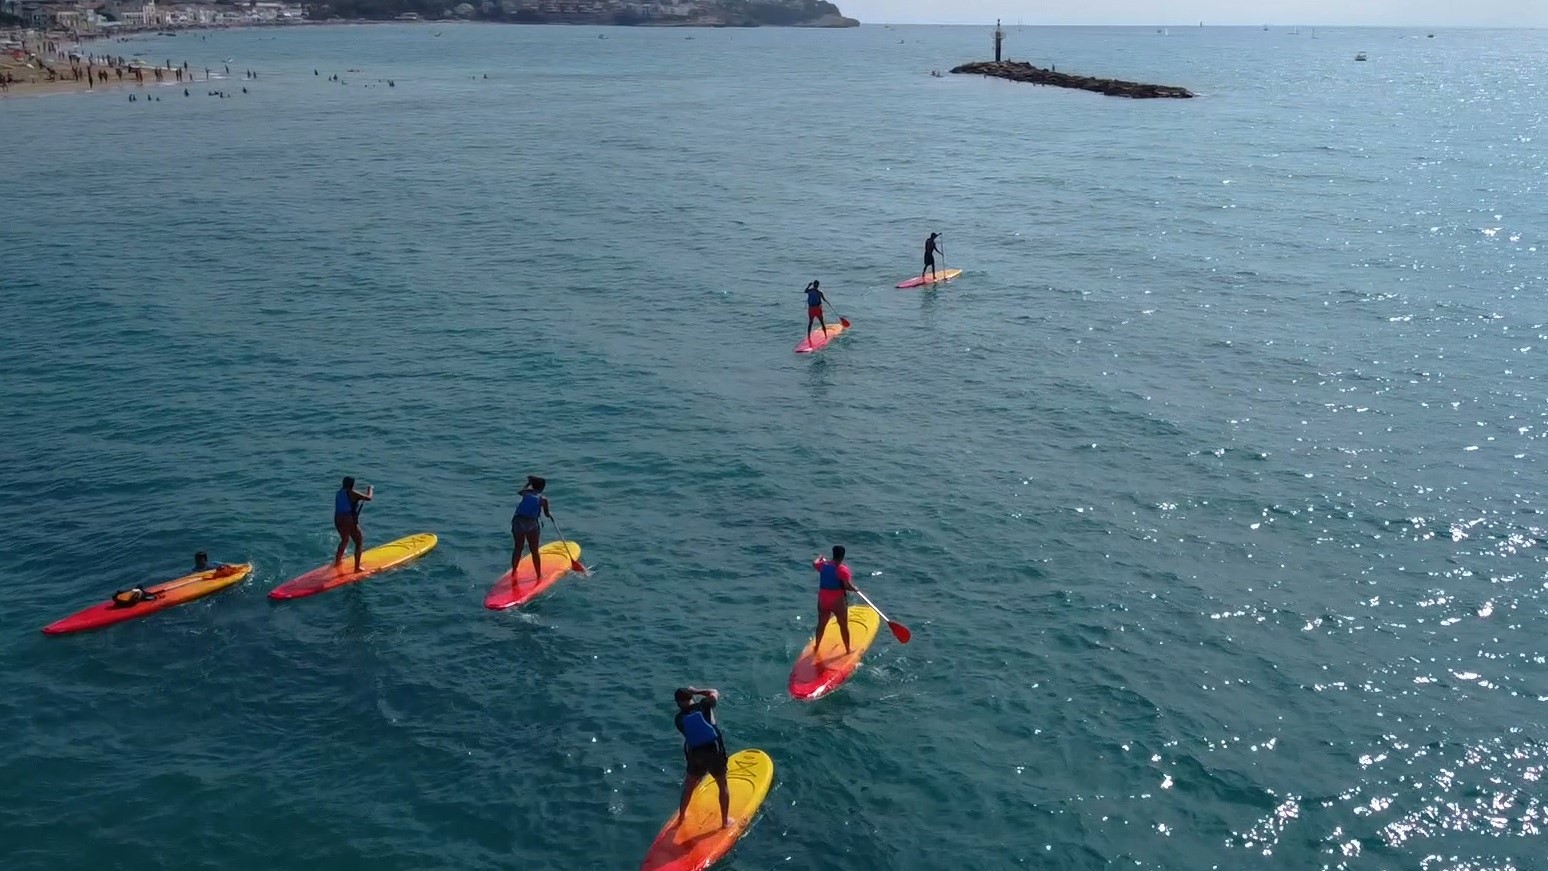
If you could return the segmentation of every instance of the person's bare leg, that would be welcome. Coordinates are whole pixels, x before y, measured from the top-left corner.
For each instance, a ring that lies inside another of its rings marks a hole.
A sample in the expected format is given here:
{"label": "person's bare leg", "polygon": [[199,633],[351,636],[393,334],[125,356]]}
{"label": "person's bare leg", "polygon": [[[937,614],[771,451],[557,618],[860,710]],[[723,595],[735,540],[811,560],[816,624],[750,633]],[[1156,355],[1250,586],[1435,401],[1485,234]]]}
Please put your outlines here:
{"label": "person's bare leg", "polygon": [[702,776],[686,775],[680,800],[679,813],[676,823],[679,827],[683,824],[688,806],[694,790],[702,778]]}
{"label": "person's bare leg", "polygon": [[532,558],[534,570],[534,578],[539,580],[542,576],[541,569],[541,554],[539,548],[539,532],[535,529],[526,533],[528,548]]}
{"label": "person's bare leg", "polygon": [[719,803],[722,819],[722,828],[729,828],[732,822],[729,813],[730,792],[725,771],[719,771],[714,776],[719,788]]}

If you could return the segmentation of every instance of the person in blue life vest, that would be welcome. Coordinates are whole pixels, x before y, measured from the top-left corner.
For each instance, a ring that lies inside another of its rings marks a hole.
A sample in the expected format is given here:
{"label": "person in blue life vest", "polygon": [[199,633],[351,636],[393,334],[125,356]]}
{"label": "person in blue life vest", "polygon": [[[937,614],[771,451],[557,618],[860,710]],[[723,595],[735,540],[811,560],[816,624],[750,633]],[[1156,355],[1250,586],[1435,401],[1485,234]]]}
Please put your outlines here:
{"label": "person in blue life vest", "polygon": [[807,330],[810,335],[812,331],[813,320],[822,325],[824,334],[826,331],[826,325],[822,306],[827,302],[826,296],[820,291],[820,282],[815,280],[806,287],[805,291],[808,316],[808,323]]}
{"label": "person in blue life vest", "polygon": [[846,654],[851,651],[850,633],[847,618],[847,593],[854,591],[851,570],[844,563],[846,549],[841,544],[832,547],[832,560],[818,556],[813,563],[813,567],[819,574],[818,607],[819,613],[815,637],[814,655],[819,649],[823,633],[830,619],[836,618]]}
{"label": "person in blue life vest", "polygon": [[340,539],[332,565],[336,567],[341,564],[347,546],[352,540],[354,546],[355,572],[361,572],[361,555],[363,544],[363,536],[359,521],[359,515],[366,502],[372,501],[374,494],[374,487],[368,487],[365,493],[360,493],[354,489],[356,480],[352,477],[343,477],[340,489],[335,494],[334,524]]}
{"label": "person in blue life vest", "polygon": [[513,517],[511,529],[514,541],[514,547],[511,565],[512,573],[518,569],[524,544],[531,553],[535,578],[541,578],[541,557],[539,549],[540,531],[540,518],[545,516],[552,520],[548,499],[542,493],[546,486],[546,479],[536,476],[528,476],[524,487],[518,493],[520,498]]}
{"label": "person in blue life vest", "polygon": [[686,765],[686,771],[676,825],[682,826],[694,790],[706,774],[713,776],[718,786],[722,828],[729,828],[732,822],[729,813],[730,792],[727,781],[728,757],[721,730],[715,720],[714,711],[719,699],[718,690],[684,687],[676,690],[674,696],[678,709],[673,723],[684,738],[683,746]]}

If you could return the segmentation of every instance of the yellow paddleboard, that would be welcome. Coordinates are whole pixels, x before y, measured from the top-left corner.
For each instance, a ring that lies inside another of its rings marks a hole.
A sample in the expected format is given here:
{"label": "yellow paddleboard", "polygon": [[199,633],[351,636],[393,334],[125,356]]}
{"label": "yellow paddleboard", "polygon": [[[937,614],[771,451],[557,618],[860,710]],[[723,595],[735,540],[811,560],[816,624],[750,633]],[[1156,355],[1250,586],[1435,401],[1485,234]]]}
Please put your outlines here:
{"label": "yellow paddleboard", "polygon": [[361,556],[361,571],[355,572],[353,552],[347,551],[339,566],[326,565],[298,577],[276,588],[269,593],[269,598],[279,600],[300,598],[313,595],[344,585],[363,580],[373,575],[396,567],[422,555],[435,547],[438,540],[435,534],[423,533],[405,537],[364,551]]}
{"label": "yellow paddleboard", "polygon": [[727,783],[730,790],[729,813],[733,821],[729,828],[721,828],[718,784],[712,776],[706,776],[693,791],[682,827],[677,825],[675,812],[658,835],[641,866],[641,871],[702,871],[724,856],[747,830],[773,783],[774,765],[770,756],[762,750],[748,749],[731,755],[728,762]]}

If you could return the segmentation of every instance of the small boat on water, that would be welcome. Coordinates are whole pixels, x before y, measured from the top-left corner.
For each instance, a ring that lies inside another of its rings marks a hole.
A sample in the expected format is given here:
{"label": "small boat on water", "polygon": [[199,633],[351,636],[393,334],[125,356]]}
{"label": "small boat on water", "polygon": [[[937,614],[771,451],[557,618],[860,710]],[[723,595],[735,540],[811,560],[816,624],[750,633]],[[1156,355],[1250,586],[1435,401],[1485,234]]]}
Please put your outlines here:
{"label": "small boat on water", "polygon": [[1358,52],[1355,57],[1354,60],[1358,62],[1363,62],[1368,60],[1367,56],[1365,52]]}

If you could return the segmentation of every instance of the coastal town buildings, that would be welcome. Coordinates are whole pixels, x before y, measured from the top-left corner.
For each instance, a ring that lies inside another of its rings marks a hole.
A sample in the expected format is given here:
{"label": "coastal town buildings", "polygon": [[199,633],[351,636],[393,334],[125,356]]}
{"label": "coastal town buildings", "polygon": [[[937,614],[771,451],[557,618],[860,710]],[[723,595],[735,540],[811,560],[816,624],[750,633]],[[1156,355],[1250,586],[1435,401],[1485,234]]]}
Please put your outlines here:
{"label": "coastal town buildings", "polygon": [[130,2],[66,3],[43,0],[0,0],[0,14],[38,30],[84,34],[109,33],[116,30],[171,29],[202,26],[237,26],[299,22],[306,18],[305,7],[300,3],[273,2],[269,0],[245,0],[235,3],[158,3],[153,0],[134,0]]}

